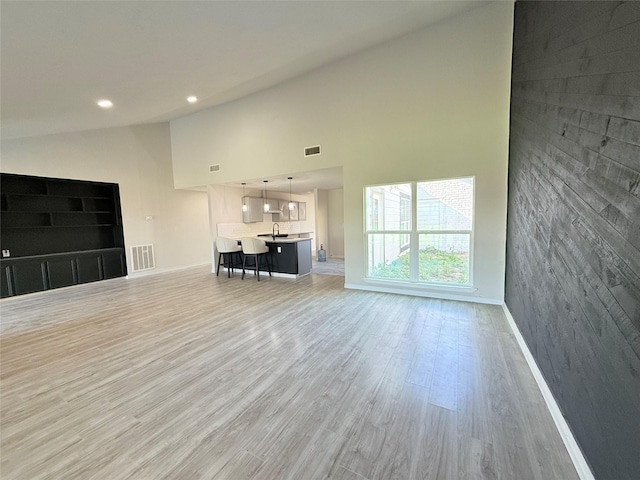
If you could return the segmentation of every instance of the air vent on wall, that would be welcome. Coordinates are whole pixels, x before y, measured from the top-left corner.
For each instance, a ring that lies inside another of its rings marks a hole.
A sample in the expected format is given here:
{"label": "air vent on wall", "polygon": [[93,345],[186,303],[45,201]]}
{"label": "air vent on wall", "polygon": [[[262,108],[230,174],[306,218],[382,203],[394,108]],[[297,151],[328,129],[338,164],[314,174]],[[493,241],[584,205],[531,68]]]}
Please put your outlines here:
{"label": "air vent on wall", "polygon": [[216,164],[214,165],[210,165],[209,168],[209,172],[216,172],[220,170],[220,164]]}
{"label": "air vent on wall", "polygon": [[148,245],[132,246],[131,248],[131,252],[133,268],[134,272],[151,269],[155,268],[155,259],[154,255],[153,244]]}
{"label": "air vent on wall", "polygon": [[315,146],[305,147],[304,151],[304,155],[305,157],[319,155],[321,154],[321,148],[320,144]]}

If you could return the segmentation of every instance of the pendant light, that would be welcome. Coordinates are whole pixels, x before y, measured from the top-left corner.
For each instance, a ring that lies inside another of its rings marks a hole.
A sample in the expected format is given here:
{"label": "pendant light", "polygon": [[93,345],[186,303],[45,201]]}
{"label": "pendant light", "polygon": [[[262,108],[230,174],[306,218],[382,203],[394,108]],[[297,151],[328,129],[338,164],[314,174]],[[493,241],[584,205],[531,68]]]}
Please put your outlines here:
{"label": "pendant light", "polygon": [[290,183],[289,194],[289,200],[288,207],[289,211],[293,211],[295,207],[295,206],[292,200],[291,185],[292,177],[288,177],[289,183]]}
{"label": "pendant light", "polygon": [[268,202],[267,191],[267,186],[268,180],[264,180],[264,197],[265,199],[263,207],[265,213],[270,211],[270,206]]}
{"label": "pendant light", "polygon": [[243,191],[243,195],[242,202],[243,202],[242,206],[242,210],[243,212],[247,212],[248,210],[248,205],[246,204],[245,195],[245,187],[246,183],[244,181],[242,184]]}

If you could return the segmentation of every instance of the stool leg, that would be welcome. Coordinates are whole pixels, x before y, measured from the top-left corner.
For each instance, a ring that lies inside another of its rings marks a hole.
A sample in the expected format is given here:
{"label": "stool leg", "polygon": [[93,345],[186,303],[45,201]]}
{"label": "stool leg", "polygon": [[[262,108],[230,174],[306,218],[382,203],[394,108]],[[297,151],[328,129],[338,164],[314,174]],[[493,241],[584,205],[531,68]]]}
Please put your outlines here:
{"label": "stool leg", "polygon": [[231,252],[229,255],[230,269],[231,267],[231,274],[235,273],[234,272],[236,263],[234,261],[234,252]]}
{"label": "stool leg", "polygon": [[243,280],[245,275],[245,270],[247,255],[244,255],[242,265],[242,275],[241,279]]}
{"label": "stool leg", "polygon": [[260,281],[259,267],[258,256],[256,253],[255,258],[255,265],[256,269],[257,281]]}
{"label": "stool leg", "polygon": [[236,255],[237,259],[235,265],[235,267],[240,268],[242,267],[243,259],[242,253],[240,252],[236,252]]}
{"label": "stool leg", "polygon": [[222,256],[222,253],[219,253],[217,269],[216,270],[216,275],[219,276],[219,273]]}

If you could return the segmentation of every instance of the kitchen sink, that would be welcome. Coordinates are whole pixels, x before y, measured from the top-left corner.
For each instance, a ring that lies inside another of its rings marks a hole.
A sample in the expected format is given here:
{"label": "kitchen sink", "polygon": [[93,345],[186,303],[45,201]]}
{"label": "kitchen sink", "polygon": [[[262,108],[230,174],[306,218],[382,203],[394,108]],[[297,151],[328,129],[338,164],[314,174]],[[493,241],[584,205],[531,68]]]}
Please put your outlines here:
{"label": "kitchen sink", "polygon": [[280,238],[284,238],[288,237],[288,234],[284,233],[280,234],[281,233],[275,234],[268,233],[266,234],[259,234],[256,236],[261,237],[267,237]]}

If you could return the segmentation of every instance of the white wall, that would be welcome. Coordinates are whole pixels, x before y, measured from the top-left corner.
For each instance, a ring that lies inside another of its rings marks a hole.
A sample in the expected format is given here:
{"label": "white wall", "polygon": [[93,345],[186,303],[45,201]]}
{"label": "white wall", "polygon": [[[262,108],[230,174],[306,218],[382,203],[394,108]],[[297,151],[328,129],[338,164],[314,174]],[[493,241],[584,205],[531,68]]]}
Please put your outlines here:
{"label": "white wall", "polygon": [[320,189],[315,189],[314,193],[316,214],[315,221],[315,237],[317,249],[318,251],[323,244],[325,250],[329,248],[329,213],[328,190]]}
{"label": "white wall", "polygon": [[328,191],[328,243],[327,255],[336,258],[344,258],[344,212],[343,189],[334,189]]}
{"label": "white wall", "polygon": [[[207,198],[206,192],[174,190],[173,184],[169,127],[166,122],[125,128],[118,128],[8,140],[4,140],[1,145],[2,161],[1,172],[117,183],[120,187],[121,202],[127,258],[129,263],[129,246],[154,243],[158,271],[210,262]],[[152,221],[145,220],[147,214],[154,217]],[[127,266],[131,274],[132,268],[130,262]]]}
{"label": "white wall", "polygon": [[[346,286],[380,289],[379,284],[365,279],[365,248],[363,230],[363,189],[366,185],[475,175],[476,187],[473,290],[457,289],[457,296],[482,301],[501,302],[503,297],[511,45],[513,2],[495,2],[447,20],[421,31],[350,57],[268,90],[216,107],[171,122],[174,178],[177,186],[186,187],[211,183],[207,165],[221,163],[221,171],[216,174],[217,182],[242,181],[250,168],[251,177],[281,175],[336,166],[343,166],[345,269]],[[438,291],[415,286],[385,287],[394,291],[441,295]],[[322,156],[301,159],[302,147],[322,143]]]}

